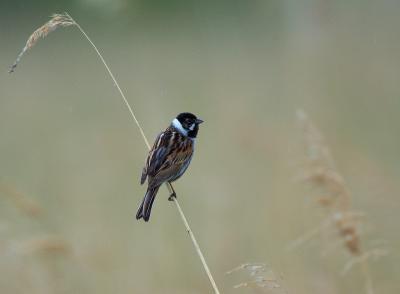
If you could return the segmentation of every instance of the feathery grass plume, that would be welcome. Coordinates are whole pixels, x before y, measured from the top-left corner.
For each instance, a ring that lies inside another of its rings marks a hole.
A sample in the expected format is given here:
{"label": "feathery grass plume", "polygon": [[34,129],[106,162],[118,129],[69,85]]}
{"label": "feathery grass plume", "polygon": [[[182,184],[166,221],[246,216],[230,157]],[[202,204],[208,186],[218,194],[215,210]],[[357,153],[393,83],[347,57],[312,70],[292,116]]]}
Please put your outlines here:
{"label": "feathery grass plume", "polygon": [[53,14],[50,20],[42,26],[40,27],[31,34],[26,43],[26,44],[20,53],[12,66],[10,67],[9,72],[10,73],[14,72],[21,59],[23,55],[35,45],[41,38],[45,38],[46,36],[60,27],[65,27],[75,25],[75,22],[65,13],[63,14]]}
{"label": "feathery grass plume", "polygon": [[[280,293],[287,293],[285,289],[280,285],[280,278],[276,276],[272,269],[268,268],[266,264],[262,263],[245,263],[226,272],[227,275],[230,275],[234,273],[245,273],[250,279],[246,281],[233,286],[234,289],[242,288],[243,287],[250,288],[260,293],[268,293],[272,290],[279,289],[279,294]],[[278,292],[274,291],[274,293],[278,293]]]}
{"label": "feathery grass plume", "polygon": [[327,209],[327,218],[321,225],[304,236],[295,241],[296,246],[300,245],[317,234],[319,231],[327,229],[331,226],[335,227],[339,240],[338,244],[342,244],[352,257],[346,264],[342,273],[349,271],[353,265],[360,264],[365,281],[365,289],[368,294],[374,293],[367,260],[371,257],[378,257],[386,254],[386,250],[374,249],[367,251],[362,248],[360,237],[361,232],[360,227],[360,218],[363,214],[352,210],[351,203],[351,195],[344,179],[335,166],[334,159],[328,146],[325,142],[321,133],[308,117],[304,111],[298,109],[297,114],[298,120],[303,132],[305,141],[305,152],[306,154],[300,174],[298,178],[323,192],[323,196],[318,199],[318,203],[323,207]]}
{"label": "feathery grass plume", "polygon": [[318,203],[322,206],[328,208],[330,224],[334,224],[340,237],[349,253],[353,255],[359,255],[361,252],[361,246],[359,230],[359,219],[355,213],[351,210],[351,198],[350,193],[342,176],[337,170],[330,150],[324,140],[322,135],[307,116],[304,111],[299,110],[297,113],[298,120],[303,132],[305,140],[306,157],[303,168],[299,177],[303,181],[309,183],[312,187],[317,187],[324,191],[324,195],[318,199]]}
{"label": "feathery grass plume", "polygon": [[[84,30],[67,12],[60,14],[55,14],[53,18],[42,27],[35,31],[29,39],[26,46],[25,47],[10,70],[12,73],[25,51],[32,47],[39,37],[45,37],[50,32],[61,26],[68,26],[75,25],[78,29],[90,44],[106,69],[108,74],[113,82],[130,114],[131,117],[139,130],[144,141],[148,149],[150,150],[151,146],[137,118],[124,93],[118,83],[116,79],[99,50]],[[176,197],[173,199],[186,230],[190,237],[196,252],[209,279],[211,286],[216,294],[220,293],[202,252],[198,243],[191,229],[184,213]],[[165,183],[171,195],[173,190],[171,183]],[[29,40],[32,38],[32,45]],[[54,29],[49,30],[50,27]]]}
{"label": "feathery grass plume", "polygon": [[28,197],[11,186],[1,181],[0,182],[0,193],[10,199],[16,208],[25,214],[30,217],[36,218],[42,215],[43,211],[39,204],[32,199],[28,198]]}

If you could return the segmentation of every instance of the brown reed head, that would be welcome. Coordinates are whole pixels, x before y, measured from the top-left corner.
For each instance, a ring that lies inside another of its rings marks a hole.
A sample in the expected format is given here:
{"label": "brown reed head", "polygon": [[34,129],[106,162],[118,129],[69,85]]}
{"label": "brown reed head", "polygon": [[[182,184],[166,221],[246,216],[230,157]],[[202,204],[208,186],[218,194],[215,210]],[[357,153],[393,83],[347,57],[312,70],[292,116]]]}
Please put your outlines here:
{"label": "brown reed head", "polygon": [[299,178],[303,181],[310,184],[310,186],[319,188],[319,190],[323,191],[323,195],[318,199],[318,203],[328,209],[329,216],[336,228],[338,235],[342,240],[345,247],[351,255],[359,255],[361,252],[361,246],[358,225],[359,221],[351,210],[351,196],[344,179],[337,169],[331,152],[322,135],[318,129],[308,117],[304,111],[298,109],[297,114],[298,121],[302,130],[305,144],[305,154],[304,163]]}
{"label": "brown reed head", "polygon": [[14,72],[22,57],[26,52],[30,49],[42,38],[44,38],[49,34],[57,29],[57,28],[70,26],[72,25],[76,25],[75,21],[66,13],[61,14],[53,14],[50,20],[40,27],[33,32],[28,39],[24,47],[11,67],[10,66],[9,73]]}

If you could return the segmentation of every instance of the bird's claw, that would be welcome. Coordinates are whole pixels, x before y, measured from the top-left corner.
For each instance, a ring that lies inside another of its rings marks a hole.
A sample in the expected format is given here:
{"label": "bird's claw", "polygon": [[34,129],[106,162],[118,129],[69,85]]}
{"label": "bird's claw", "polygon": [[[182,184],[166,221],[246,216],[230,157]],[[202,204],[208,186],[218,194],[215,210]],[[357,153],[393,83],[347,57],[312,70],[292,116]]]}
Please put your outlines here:
{"label": "bird's claw", "polygon": [[176,193],[174,192],[169,196],[168,200],[170,201],[174,201],[174,198],[177,198]]}

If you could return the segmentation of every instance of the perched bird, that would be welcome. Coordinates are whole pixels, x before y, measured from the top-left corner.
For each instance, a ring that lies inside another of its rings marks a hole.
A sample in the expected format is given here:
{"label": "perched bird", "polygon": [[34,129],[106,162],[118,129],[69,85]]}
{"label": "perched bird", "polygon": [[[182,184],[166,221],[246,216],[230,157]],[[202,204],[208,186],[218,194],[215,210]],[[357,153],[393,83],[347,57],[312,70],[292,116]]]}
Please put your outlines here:
{"label": "perched bird", "polygon": [[[191,113],[185,112],[178,115],[167,129],[159,134],[156,139],[153,146],[148,155],[145,165],[142,172],[141,181],[142,185],[148,177],[148,186],[147,191],[139,208],[136,215],[136,219],[143,218],[146,222],[149,220],[153,203],[160,186],[166,182],[172,182],[181,177],[188,167],[192,159],[196,137],[199,129],[199,126],[203,121]],[[171,201],[173,197],[177,197],[174,190],[168,199]]]}

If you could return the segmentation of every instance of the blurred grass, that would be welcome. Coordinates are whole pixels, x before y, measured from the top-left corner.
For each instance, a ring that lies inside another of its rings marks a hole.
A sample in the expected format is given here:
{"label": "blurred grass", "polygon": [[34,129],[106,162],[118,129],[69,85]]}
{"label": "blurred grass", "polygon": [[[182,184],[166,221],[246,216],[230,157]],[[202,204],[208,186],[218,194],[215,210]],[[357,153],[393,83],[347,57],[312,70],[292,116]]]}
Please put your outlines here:
{"label": "blurred grass", "polygon": [[[176,186],[182,204],[223,293],[251,293],[249,289],[232,289],[241,282],[225,275],[226,271],[245,262],[265,262],[284,277],[284,286],[292,293],[360,293],[363,283],[357,270],[342,278],[339,274],[348,257],[340,249],[321,259],[322,242],[317,239],[291,253],[284,248],[293,240],[323,219],[307,189],[293,182],[299,145],[294,113],[298,107],[304,108],[323,132],[354,197],[353,206],[365,211],[372,231],[364,237],[367,244],[376,239],[386,239],[391,255],[370,265],[376,293],[398,293],[400,239],[398,234],[399,188],[400,165],[397,159],[400,142],[398,135],[400,94],[398,86],[400,41],[397,33],[399,4],[392,1],[371,2],[285,1],[255,2],[244,9],[223,3],[186,6],[179,14],[142,6],[129,14],[123,10],[103,15],[94,8],[74,4],[70,11],[85,28],[102,51],[138,115],[149,138],[154,138],[179,111],[193,111],[206,121],[200,132],[195,158],[189,171]],[[208,293],[210,289],[175,209],[163,190],[158,197],[151,222],[146,224],[135,222],[134,214],[145,189],[139,185],[139,176],[146,154],[146,148],[100,63],[77,31],[66,29],[51,35],[25,56],[15,74],[8,76],[7,71],[32,30],[43,22],[52,11],[29,13],[29,4],[9,7],[10,15],[1,19],[2,53],[0,59],[0,112],[0,178],[31,198],[43,208],[43,218],[36,220],[22,214],[4,197],[0,197],[1,271],[8,273],[0,278],[0,290],[4,293]],[[13,248],[17,244],[44,235],[55,235],[65,239],[72,249],[71,255],[19,256]]]}

